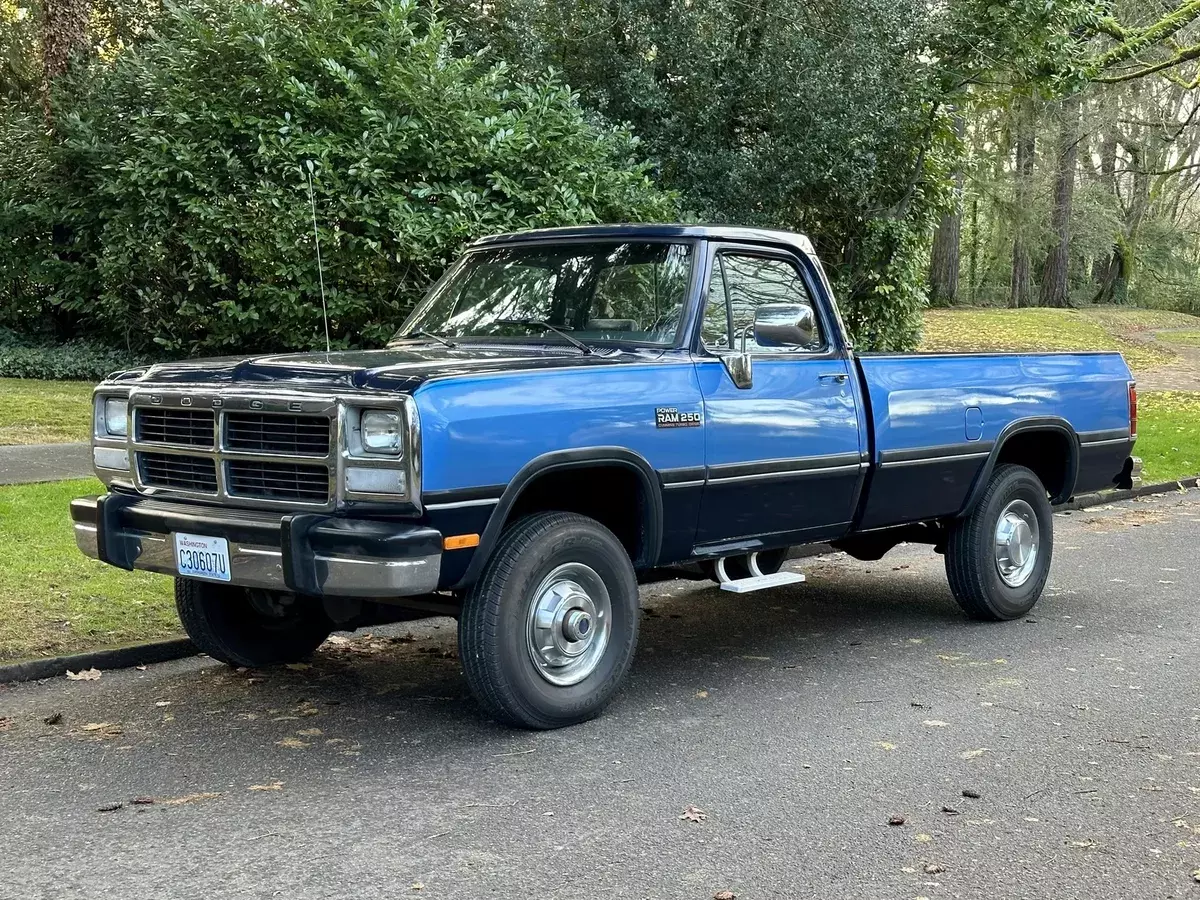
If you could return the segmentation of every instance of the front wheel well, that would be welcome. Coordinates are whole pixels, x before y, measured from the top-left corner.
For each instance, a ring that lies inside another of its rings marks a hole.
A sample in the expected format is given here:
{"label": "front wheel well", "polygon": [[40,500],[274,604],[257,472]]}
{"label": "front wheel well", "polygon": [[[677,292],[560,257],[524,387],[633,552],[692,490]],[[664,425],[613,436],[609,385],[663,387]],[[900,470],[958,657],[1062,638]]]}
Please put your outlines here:
{"label": "front wheel well", "polygon": [[1047,491],[1052,502],[1059,503],[1068,499],[1073,489],[1076,465],[1074,441],[1064,432],[1057,429],[1040,429],[1016,433],[1005,440],[996,456],[991,472],[1006,464],[1019,465],[1029,469],[1035,474]]}
{"label": "front wheel well", "polygon": [[552,511],[577,513],[600,522],[618,538],[636,567],[643,568],[653,564],[651,557],[657,550],[652,546],[651,505],[644,480],[636,469],[619,463],[598,463],[585,466],[574,466],[552,470],[537,476],[525,486],[507,514],[503,527],[534,513]]}

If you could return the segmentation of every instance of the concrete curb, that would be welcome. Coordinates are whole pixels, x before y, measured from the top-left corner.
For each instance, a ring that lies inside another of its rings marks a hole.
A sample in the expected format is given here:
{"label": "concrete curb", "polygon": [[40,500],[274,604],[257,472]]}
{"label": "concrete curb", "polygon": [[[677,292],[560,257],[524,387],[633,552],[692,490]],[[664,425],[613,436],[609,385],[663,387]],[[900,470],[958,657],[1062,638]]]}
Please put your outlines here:
{"label": "concrete curb", "polygon": [[[0,683],[30,681],[61,676],[68,670],[75,671],[91,668],[108,670],[169,661],[198,654],[199,650],[187,638],[149,644],[18,663],[0,666]],[[1175,481],[1141,486],[1128,490],[1116,490],[1079,495],[1068,503],[1054,507],[1055,512],[1073,511],[1104,504],[1151,495],[1168,493],[1190,488],[1200,488],[1200,476],[1193,476]],[[824,555],[835,551],[827,544],[814,544],[795,548],[788,559],[799,559]]]}
{"label": "concrete curb", "polygon": [[77,672],[91,668],[109,670],[169,661],[198,654],[199,650],[187,638],[154,643],[23,662],[0,666],[0,683],[30,681],[63,676],[68,670]]}
{"label": "concrete curb", "polygon": [[1200,476],[1190,476],[1181,480],[1140,486],[1126,490],[1114,490],[1090,493],[1077,496],[1067,503],[1054,507],[1055,512],[1079,510],[1094,506],[1151,495],[1160,494],[1200,487]]}

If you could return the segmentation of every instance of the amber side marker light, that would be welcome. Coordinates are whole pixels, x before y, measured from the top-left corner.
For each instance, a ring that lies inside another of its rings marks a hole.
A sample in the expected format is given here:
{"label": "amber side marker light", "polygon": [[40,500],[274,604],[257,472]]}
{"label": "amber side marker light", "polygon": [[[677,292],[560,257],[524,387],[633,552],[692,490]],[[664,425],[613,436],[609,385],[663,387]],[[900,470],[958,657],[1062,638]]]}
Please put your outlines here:
{"label": "amber side marker light", "polygon": [[446,550],[453,550],[477,547],[480,542],[480,534],[463,534],[465,535],[446,536],[443,540],[443,548]]}

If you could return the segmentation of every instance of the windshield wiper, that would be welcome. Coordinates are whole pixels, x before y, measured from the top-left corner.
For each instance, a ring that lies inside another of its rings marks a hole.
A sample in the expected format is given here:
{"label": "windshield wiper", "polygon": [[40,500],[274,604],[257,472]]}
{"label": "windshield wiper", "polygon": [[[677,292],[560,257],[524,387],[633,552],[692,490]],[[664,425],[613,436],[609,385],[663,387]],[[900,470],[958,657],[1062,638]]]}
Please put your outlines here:
{"label": "windshield wiper", "polygon": [[448,348],[453,349],[457,346],[455,343],[442,336],[423,329],[416,329],[409,332],[406,337],[428,338],[442,344]]}
{"label": "windshield wiper", "polygon": [[532,318],[523,318],[519,319],[499,319],[494,322],[498,325],[513,325],[540,329],[544,331],[549,331],[559,335],[586,355],[590,355],[594,352],[592,348],[572,335],[562,327],[556,326],[542,319]]}

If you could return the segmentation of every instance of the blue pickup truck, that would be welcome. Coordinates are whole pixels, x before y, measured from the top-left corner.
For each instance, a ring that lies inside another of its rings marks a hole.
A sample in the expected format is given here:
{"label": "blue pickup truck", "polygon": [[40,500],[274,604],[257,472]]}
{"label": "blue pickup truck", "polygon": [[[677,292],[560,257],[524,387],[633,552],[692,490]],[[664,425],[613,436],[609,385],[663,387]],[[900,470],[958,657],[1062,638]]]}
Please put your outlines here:
{"label": "blue pickup truck", "polygon": [[71,504],[76,539],[83,552],[112,565],[173,575],[180,619],[198,648],[231,665],[256,666],[300,660],[334,631],[445,613],[458,618],[460,658],[470,687],[486,711],[509,725],[550,729],[592,718],[608,703],[632,662],[639,624],[638,584],[675,567],[702,573],[732,592],[756,591],[804,579],[783,565],[790,547],[824,541],[860,559],[876,559],[900,542],[923,542],[944,555],[951,592],[970,617],[1000,621],[1026,615],[1042,593],[1052,557],[1052,506],[1079,492],[1129,484],[1137,398],[1129,369],[1118,353],[855,353],[809,240],[797,234],[730,227],[623,226],[555,229],[478,240],[430,291],[385,349],[183,362],[124,371],[98,386],[94,400],[94,465],[108,493]]}

